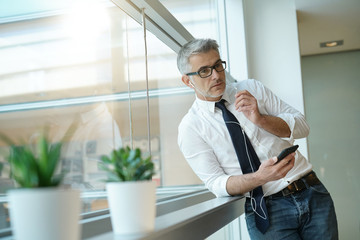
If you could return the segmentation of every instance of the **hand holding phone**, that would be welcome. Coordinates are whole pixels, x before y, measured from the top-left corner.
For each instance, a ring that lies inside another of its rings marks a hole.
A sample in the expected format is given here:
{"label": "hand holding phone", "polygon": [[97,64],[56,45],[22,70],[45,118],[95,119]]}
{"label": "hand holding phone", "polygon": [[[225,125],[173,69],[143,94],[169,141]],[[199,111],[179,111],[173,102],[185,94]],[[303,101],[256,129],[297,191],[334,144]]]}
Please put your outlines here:
{"label": "hand holding phone", "polygon": [[300,145],[295,145],[293,146],[292,146],[283,150],[278,156],[278,158],[277,156],[278,160],[277,162],[279,162],[283,159],[288,155],[291,153],[295,152],[299,146]]}

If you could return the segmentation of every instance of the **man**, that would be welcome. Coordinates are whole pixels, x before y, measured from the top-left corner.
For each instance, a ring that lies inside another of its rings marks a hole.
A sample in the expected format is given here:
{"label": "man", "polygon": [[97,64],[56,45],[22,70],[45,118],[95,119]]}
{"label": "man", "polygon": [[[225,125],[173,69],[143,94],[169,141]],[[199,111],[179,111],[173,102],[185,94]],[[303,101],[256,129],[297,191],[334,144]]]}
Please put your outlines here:
{"label": "man", "polygon": [[[298,152],[290,154],[281,161],[277,162],[277,155],[284,149],[292,145],[295,139],[307,137],[309,128],[302,114],[281,100],[259,82],[255,80],[247,80],[231,84],[227,84],[225,74],[226,62],[222,61],[219,54],[218,45],[215,40],[207,39],[196,39],[183,46],[178,55],[178,67],[182,75],[182,82],[195,90],[196,100],[180,124],[178,140],[179,146],[188,163],[210,191],[218,197],[243,194],[247,197],[245,205],[246,220],[250,236],[254,239],[338,239],[337,222],[333,202],[329,194],[312,170],[312,165]],[[242,132],[234,134],[230,126],[235,124]],[[240,135],[243,145],[233,139]],[[229,120],[226,116],[235,116],[235,120]],[[251,166],[249,172],[243,165]]]}

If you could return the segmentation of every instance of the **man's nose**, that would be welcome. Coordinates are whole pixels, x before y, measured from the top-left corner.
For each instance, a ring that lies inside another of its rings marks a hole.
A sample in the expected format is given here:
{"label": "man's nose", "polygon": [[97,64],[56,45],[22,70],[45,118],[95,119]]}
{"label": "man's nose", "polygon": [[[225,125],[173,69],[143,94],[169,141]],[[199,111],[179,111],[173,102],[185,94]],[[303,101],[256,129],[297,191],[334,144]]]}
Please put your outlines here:
{"label": "man's nose", "polygon": [[219,79],[220,73],[218,72],[214,69],[213,69],[211,77],[212,80],[216,80]]}

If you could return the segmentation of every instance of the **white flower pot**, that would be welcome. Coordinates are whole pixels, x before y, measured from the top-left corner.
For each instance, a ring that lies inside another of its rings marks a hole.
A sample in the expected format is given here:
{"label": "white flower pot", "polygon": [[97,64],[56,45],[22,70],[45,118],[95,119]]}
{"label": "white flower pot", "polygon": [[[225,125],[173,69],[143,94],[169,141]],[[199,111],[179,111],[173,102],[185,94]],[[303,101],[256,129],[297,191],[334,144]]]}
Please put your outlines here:
{"label": "white flower pot", "polygon": [[133,181],[131,182],[111,182],[106,184],[113,232],[116,234],[140,234],[152,231],[154,231],[156,211],[156,183],[151,181]]}
{"label": "white flower pot", "polygon": [[79,220],[81,208],[80,195],[80,191],[72,189],[63,189],[53,187],[55,188],[14,189],[8,192],[10,208],[10,218],[13,231],[13,235],[16,240],[76,240],[80,239],[80,231]]}

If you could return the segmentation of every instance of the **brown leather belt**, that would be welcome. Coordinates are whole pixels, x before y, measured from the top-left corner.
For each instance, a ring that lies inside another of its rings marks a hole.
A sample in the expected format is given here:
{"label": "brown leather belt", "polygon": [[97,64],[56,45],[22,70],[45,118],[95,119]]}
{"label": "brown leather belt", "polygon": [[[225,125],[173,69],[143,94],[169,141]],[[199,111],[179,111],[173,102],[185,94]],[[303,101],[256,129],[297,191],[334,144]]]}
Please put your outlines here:
{"label": "brown leather belt", "polygon": [[272,197],[277,197],[286,196],[294,193],[299,192],[310,187],[311,186],[321,183],[319,179],[317,177],[315,173],[315,172],[312,171],[300,179],[297,180],[288,185],[287,187],[277,193],[270,195]]}

